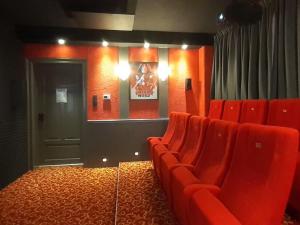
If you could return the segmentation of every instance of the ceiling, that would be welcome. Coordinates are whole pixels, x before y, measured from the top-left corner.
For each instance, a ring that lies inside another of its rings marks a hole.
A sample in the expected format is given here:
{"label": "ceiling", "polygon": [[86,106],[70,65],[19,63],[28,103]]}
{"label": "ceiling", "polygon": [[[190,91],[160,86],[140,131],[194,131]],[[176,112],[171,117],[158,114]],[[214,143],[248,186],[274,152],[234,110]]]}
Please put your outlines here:
{"label": "ceiling", "polygon": [[225,7],[232,0],[117,0],[27,0],[23,1],[17,0],[0,0],[1,15],[5,15],[8,20],[17,25],[35,26],[44,27],[64,27],[69,28],[92,29],[130,31],[138,31],[140,30],[147,31],[182,32],[191,33],[215,33],[217,29],[216,22],[217,14],[223,11]]}

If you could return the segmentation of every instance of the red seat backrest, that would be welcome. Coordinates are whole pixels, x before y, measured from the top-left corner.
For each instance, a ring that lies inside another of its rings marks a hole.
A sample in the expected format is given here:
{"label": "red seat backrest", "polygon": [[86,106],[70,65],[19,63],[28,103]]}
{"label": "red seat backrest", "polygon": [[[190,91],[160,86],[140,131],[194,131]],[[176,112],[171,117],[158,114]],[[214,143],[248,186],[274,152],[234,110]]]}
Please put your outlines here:
{"label": "red seat backrest", "polygon": [[225,100],[211,100],[210,102],[210,106],[208,114],[208,118],[213,119],[221,119],[223,111],[224,101]]}
{"label": "red seat backrest", "polygon": [[169,143],[174,133],[176,121],[176,114],[178,113],[174,112],[171,112],[169,118],[168,126],[167,127],[166,131],[163,136],[161,140],[162,140],[162,143]]}
{"label": "red seat backrest", "polygon": [[288,127],[294,128],[299,130],[300,132],[300,99],[286,99],[284,100],[274,100],[270,101],[269,106],[269,111],[268,115],[267,124],[272,125]]}
{"label": "red seat backrest", "polygon": [[271,126],[266,126],[254,124],[242,124],[239,129],[236,140],[231,167],[221,189],[219,196],[220,199],[229,210],[243,225],[264,224],[280,225],[281,224],[293,178],[295,170],[299,137],[298,132],[294,129]]}
{"label": "red seat backrest", "polygon": [[225,101],[224,106],[222,117],[222,120],[225,120],[235,122],[239,122],[240,114],[241,109],[242,101],[235,100]]}
{"label": "red seat backrest", "polygon": [[183,143],[187,132],[187,130],[189,119],[191,116],[191,114],[179,112],[177,113],[176,114],[176,121],[174,133],[168,145],[168,148],[169,150],[178,152],[182,146]]}
{"label": "red seat backrest", "polygon": [[266,100],[243,100],[240,116],[240,123],[250,123],[265,124],[266,122],[267,115],[268,109],[268,101]]}
{"label": "red seat backrest", "polygon": [[[269,106],[269,110],[267,124],[285,127],[289,127],[294,128],[300,131],[300,99],[279,99],[270,101]],[[294,177],[294,184],[291,192],[290,199],[290,205],[296,210],[300,213],[300,146],[299,146],[297,171]]]}
{"label": "red seat backrest", "polygon": [[231,160],[233,146],[237,132],[238,124],[233,122],[218,120],[211,120],[208,126],[206,135],[205,140],[202,151],[196,163],[194,172],[199,179],[200,183],[205,184],[210,184],[221,185]]}
{"label": "red seat backrest", "polygon": [[189,124],[185,140],[184,141],[183,145],[180,150],[179,155],[180,162],[183,163],[190,164],[194,164],[197,157],[201,151],[205,136],[207,127],[209,123],[209,119],[204,117],[196,116],[192,116],[189,121]]}

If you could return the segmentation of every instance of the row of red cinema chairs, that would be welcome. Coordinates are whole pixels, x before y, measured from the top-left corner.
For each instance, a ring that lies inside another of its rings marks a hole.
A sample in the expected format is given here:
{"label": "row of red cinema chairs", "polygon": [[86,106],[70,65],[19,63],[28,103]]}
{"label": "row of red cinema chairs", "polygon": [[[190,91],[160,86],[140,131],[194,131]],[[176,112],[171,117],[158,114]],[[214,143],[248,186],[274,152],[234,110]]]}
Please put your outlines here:
{"label": "row of red cinema chairs", "polygon": [[248,225],[277,225],[281,224],[290,194],[290,205],[295,209],[300,209],[300,189],[299,166],[296,171],[297,161],[299,165],[299,152],[300,100],[275,100],[271,101],[259,100],[231,101],[213,100],[207,117],[192,116],[186,113],[171,113],[169,123],[164,136],[160,138],[148,137],[149,146],[154,168],[162,187],[166,193],[169,204],[182,225],[235,225],[239,224]]}

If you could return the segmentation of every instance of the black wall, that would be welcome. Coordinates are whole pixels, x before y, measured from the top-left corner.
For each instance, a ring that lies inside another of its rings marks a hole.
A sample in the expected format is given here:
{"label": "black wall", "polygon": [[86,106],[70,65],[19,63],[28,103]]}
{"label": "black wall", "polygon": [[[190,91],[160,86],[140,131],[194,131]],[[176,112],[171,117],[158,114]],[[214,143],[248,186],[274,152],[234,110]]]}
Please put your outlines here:
{"label": "black wall", "polygon": [[22,44],[16,38],[14,27],[6,22],[5,20],[0,18],[1,33],[0,38],[0,189],[13,181],[27,171],[27,145],[26,122],[26,85],[24,60],[22,56]]}

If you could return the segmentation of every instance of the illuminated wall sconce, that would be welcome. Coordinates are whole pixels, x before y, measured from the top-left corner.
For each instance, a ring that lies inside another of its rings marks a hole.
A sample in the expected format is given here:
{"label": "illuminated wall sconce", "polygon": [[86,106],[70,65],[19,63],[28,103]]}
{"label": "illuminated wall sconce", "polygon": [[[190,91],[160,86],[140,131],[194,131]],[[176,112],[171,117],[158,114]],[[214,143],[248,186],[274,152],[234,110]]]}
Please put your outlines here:
{"label": "illuminated wall sconce", "polygon": [[116,65],[115,69],[115,73],[117,74],[120,79],[124,81],[127,80],[130,74],[130,65],[126,62],[120,62],[120,63]]}
{"label": "illuminated wall sconce", "polygon": [[159,63],[157,72],[160,79],[163,81],[167,80],[168,77],[171,73],[171,69],[169,67],[167,63]]}

